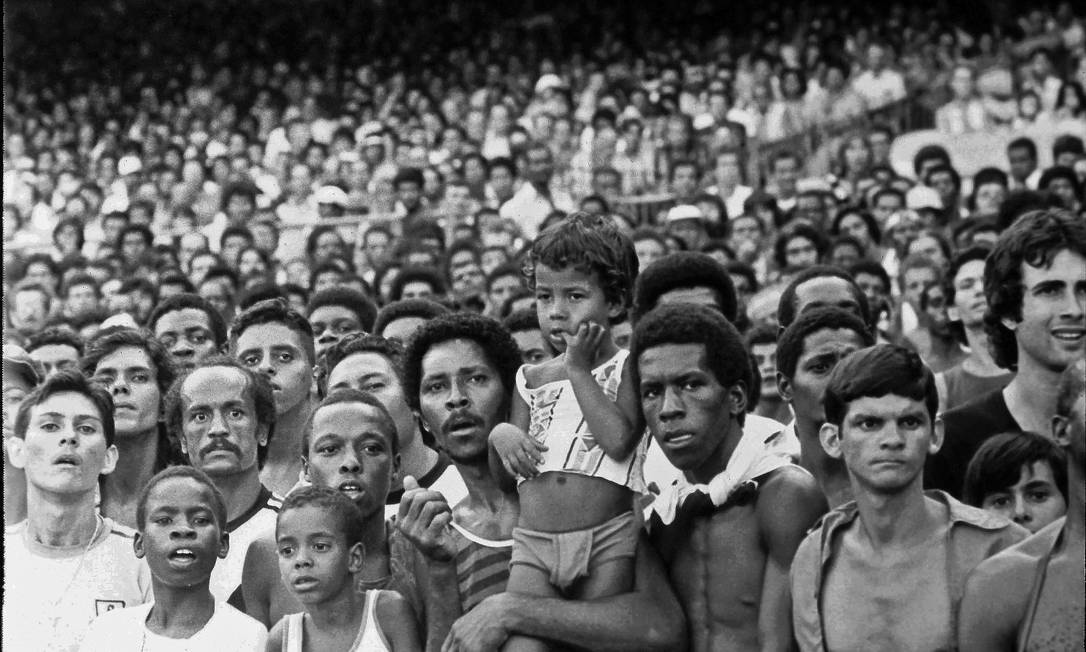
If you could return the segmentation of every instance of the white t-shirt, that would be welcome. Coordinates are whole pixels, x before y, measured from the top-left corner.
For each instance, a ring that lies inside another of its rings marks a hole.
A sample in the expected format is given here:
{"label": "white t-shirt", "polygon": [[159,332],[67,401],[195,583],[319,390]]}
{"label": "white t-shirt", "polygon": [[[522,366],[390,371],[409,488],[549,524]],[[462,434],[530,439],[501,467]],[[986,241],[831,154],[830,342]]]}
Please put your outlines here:
{"label": "white t-shirt", "polygon": [[103,517],[98,534],[84,556],[84,547],[58,549],[46,547],[28,537],[26,521],[5,528],[4,547],[4,588],[2,646],[4,650],[47,651],[73,652],[77,650],[92,620],[103,613],[143,604],[151,599],[151,573],[145,562],[136,558],[133,549],[134,531]]}
{"label": "white t-shirt", "polygon": [[268,635],[267,631],[261,623],[223,602],[216,602],[212,617],[199,632],[186,639],[172,639],[151,632],[145,624],[153,603],[113,611],[98,618],[92,623],[79,652],[264,652]]}
{"label": "white t-shirt", "polygon": [[[774,447],[790,455],[794,460],[798,460],[800,453],[799,443],[793,431],[789,431],[784,424],[772,419],[749,413],[745,415],[744,432],[757,434],[765,439],[776,433],[782,434]],[[658,490],[671,485],[674,481],[682,476],[682,471],[672,465],[656,441],[652,438],[646,455],[644,467],[644,477],[647,485],[655,484]]]}

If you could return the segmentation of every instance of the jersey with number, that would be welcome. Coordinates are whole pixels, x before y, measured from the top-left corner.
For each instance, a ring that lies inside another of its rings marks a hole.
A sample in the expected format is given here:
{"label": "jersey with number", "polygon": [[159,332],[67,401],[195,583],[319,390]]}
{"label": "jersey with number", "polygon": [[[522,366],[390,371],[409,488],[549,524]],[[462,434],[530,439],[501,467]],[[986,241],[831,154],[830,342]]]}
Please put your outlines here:
{"label": "jersey with number", "polygon": [[[643,433],[637,446],[622,460],[611,459],[598,444],[589,429],[569,379],[552,381],[535,388],[528,388],[523,366],[517,371],[516,382],[518,391],[529,407],[530,415],[529,436],[548,447],[538,468],[539,472],[560,471],[597,477],[627,487],[637,493],[644,493],[643,465],[648,439]],[[592,371],[592,375],[609,400],[616,401],[624,367],[629,351],[620,348],[617,353]]]}
{"label": "jersey with number", "polygon": [[145,562],[136,558],[133,549],[134,531],[103,517],[96,537],[89,547],[51,548],[33,540],[27,531],[26,521],[5,528],[4,553],[4,586],[2,646],[4,650],[71,652],[77,651],[93,618],[109,611],[143,604],[151,598],[151,574]]}

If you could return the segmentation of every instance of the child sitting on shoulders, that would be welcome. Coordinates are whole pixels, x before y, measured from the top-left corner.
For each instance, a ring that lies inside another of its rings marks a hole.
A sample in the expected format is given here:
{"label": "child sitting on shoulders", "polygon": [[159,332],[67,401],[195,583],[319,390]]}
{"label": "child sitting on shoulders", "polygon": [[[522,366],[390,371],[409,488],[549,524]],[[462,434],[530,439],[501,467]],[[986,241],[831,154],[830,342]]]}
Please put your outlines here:
{"label": "child sitting on shoulders", "polygon": [[[591,599],[627,592],[633,589],[633,568],[640,523],[633,510],[635,497],[645,491],[642,468],[647,442],[639,400],[625,351],[612,340],[611,324],[619,320],[629,307],[638,265],[633,243],[607,217],[578,213],[544,231],[534,243],[526,269],[529,286],[535,293],[538,318],[543,337],[561,352],[556,358],[518,370],[510,422],[496,426],[490,436],[493,466],[518,477],[521,511],[513,536],[514,543],[507,591],[531,595]],[[514,637],[504,649],[538,649],[542,642]]]}
{"label": "child sitting on shoulders", "polygon": [[135,556],[146,559],[152,575],[153,601],[139,606],[107,611],[94,621],[80,648],[81,652],[168,652],[181,649],[193,652],[260,652],[266,648],[267,632],[262,624],[224,602],[217,602],[210,591],[210,579],[217,560],[227,557],[226,508],[222,496],[205,473],[190,466],[174,466],[161,471],[148,482],[139,499],[136,516],[138,530],[134,542]]}
{"label": "child sitting on shoulders", "polygon": [[413,652],[421,649],[412,612],[406,601],[397,592],[380,590],[355,591],[356,575],[362,570],[365,553],[363,546],[363,517],[356,504],[339,491],[324,487],[308,486],[294,491],[286,498],[277,518],[276,539],[282,581],[303,606],[305,612],[286,615],[272,628],[266,652]]}

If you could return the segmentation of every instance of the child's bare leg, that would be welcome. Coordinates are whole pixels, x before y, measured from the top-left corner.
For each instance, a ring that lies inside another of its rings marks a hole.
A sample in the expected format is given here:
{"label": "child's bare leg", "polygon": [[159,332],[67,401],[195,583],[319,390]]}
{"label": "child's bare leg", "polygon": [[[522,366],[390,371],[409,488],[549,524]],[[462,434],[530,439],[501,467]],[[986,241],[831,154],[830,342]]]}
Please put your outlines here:
{"label": "child's bare leg", "polygon": [[[557,590],[550,584],[548,573],[534,566],[523,564],[512,564],[510,568],[510,574],[506,590],[511,593],[554,598],[561,597]],[[502,648],[503,652],[548,652],[549,648],[545,642],[537,639],[516,635],[509,638]]]}

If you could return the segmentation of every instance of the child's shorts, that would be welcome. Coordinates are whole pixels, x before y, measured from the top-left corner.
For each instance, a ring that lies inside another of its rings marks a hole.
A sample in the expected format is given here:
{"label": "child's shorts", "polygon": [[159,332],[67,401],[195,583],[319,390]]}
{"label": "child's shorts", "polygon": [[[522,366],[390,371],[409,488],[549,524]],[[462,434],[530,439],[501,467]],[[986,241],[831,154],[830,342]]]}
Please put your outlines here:
{"label": "child's shorts", "polygon": [[537,568],[549,574],[550,583],[560,590],[566,590],[577,580],[588,575],[605,562],[635,556],[638,542],[638,525],[631,510],[592,528],[568,532],[542,532],[516,527],[512,532],[513,546],[510,564],[523,564]]}

